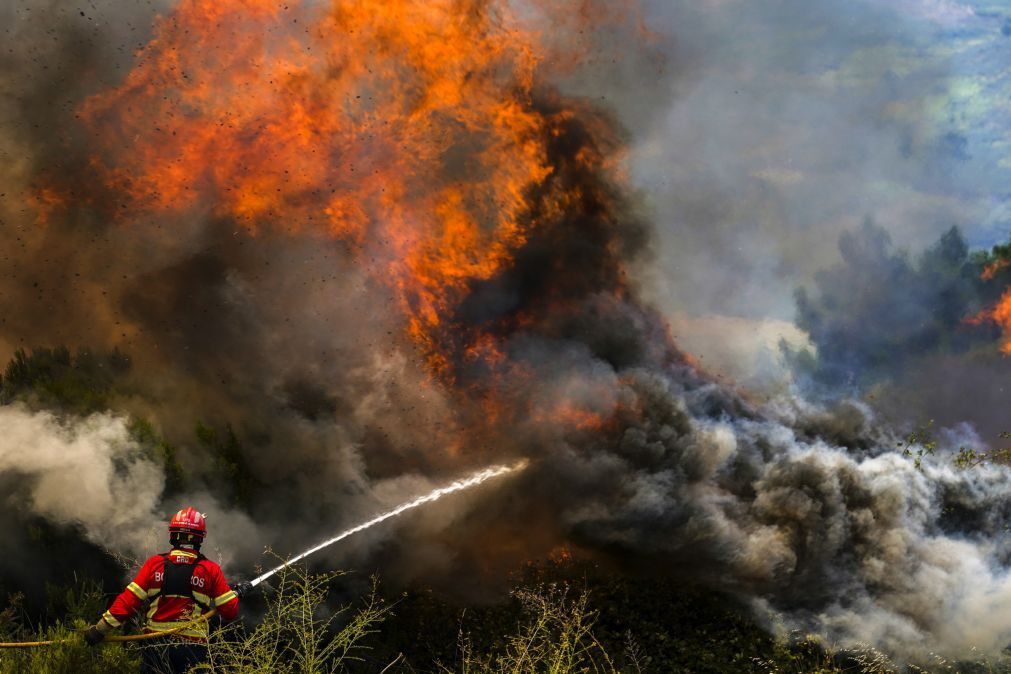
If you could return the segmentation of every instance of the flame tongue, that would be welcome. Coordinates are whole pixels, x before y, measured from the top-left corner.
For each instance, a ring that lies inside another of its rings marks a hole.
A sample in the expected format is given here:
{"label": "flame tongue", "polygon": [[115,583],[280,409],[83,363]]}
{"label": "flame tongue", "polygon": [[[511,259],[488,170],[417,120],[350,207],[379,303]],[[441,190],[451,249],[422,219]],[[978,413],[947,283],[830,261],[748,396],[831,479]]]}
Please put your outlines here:
{"label": "flame tongue", "polygon": [[[157,21],[153,37],[121,87],[87,99],[81,115],[96,131],[103,152],[95,167],[106,189],[122,195],[116,215],[127,220],[158,212],[181,219],[206,210],[255,234],[262,229],[342,240],[376,279],[391,288],[406,333],[435,377],[483,400],[487,422],[523,415],[527,402],[498,400],[501,391],[522,389],[530,371],[505,355],[507,336],[535,325],[542,331],[565,331],[561,317],[578,314],[588,296],[624,292],[612,181],[620,152],[610,123],[595,112],[554,94],[541,72],[546,48],[504,0],[358,0],[321,7],[229,0],[212,4],[183,0],[171,14]],[[546,422],[587,429],[605,422],[595,412],[566,404]],[[497,284],[497,295],[515,300],[494,310],[479,289]],[[532,4],[524,12],[555,11]],[[508,278],[523,253],[523,269]],[[521,381],[500,386],[503,374]]]}
{"label": "flame tongue", "polygon": [[991,307],[984,309],[977,314],[966,319],[965,322],[970,325],[979,325],[985,322],[992,322],[999,326],[1003,333],[1004,339],[1000,349],[1003,354],[1011,356],[1011,289],[1007,289],[1003,294],[998,302]]}
{"label": "flame tongue", "polygon": [[[1005,290],[999,300],[993,305],[985,308],[976,314],[963,319],[965,324],[977,326],[990,321],[999,326],[1003,333],[1004,339],[1000,349],[1004,355],[1011,355],[1011,288]],[[980,275],[981,281],[991,281],[1004,269],[1011,265],[1011,260],[1003,259],[998,259],[986,265]]]}
{"label": "flame tongue", "polygon": [[508,3],[446,0],[363,0],[336,3],[327,10],[239,0],[210,3],[187,0],[156,23],[154,39],[140,52],[138,62],[121,87],[87,100],[82,117],[99,132],[104,146],[101,179],[125,198],[126,214],[210,208],[216,215],[233,218],[255,233],[260,227],[312,232],[346,241],[371,260],[376,274],[395,289],[413,339],[423,348],[435,370],[446,370],[446,356],[437,354],[439,327],[473,282],[490,278],[505,266],[536,224],[526,217],[528,192],[550,174],[545,147],[551,124],[532,104],[539,49],[536,38],[509,15]]}

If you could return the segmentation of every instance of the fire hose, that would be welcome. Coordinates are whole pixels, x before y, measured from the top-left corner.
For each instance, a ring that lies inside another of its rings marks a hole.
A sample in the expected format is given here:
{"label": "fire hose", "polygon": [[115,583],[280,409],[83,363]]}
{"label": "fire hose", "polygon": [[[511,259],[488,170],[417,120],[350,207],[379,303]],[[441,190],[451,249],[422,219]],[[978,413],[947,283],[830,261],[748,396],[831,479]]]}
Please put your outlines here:
{"label": "fire hose", "polygon": [[[446,486],[435,489],[427,494],[404,503],[355,527],[350,528],[286,561],[282,564],[258,576],[249,582],[249,587],[255,587],[270,577],[289,567],[293,564],[316,552],[332,545],[348,537],[422,505],[438,500],[446,495],[471,488],[491,479],[507,474],[524,470],[530,462],[524,459],[510,465],[493,466],[477,472],[464,479],[460,479]],[[216,614],[216,607],[199,617],[169,630],[145,634],[107,637],[104,641],[139,641],[169,636],[190,626],[209,619]],[[62,643],[69,643],[71,639],[41,641],[0,643],[0,648],[20,648],[44,646]]]}
{"label": "fire hose", "polygon": [[[191,621],[185,622],[169,630],[140,634],[105,637],[104,642],[127,642],[148,640],[170,636],[201,622],[205,622],[217,614],[217,608],[212,608],[208,612]],[[70,643],[74,639],[61,639],[26,642],[0,642],[0,648],[23,648],[47,646],[64,643]]]}

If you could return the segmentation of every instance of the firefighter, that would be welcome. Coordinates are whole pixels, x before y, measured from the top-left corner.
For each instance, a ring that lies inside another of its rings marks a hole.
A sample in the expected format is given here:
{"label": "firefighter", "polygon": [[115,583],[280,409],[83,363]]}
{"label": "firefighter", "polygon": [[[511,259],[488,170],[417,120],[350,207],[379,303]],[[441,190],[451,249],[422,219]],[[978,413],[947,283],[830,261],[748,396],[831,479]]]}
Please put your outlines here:
{"label": "firefighter", "polygon": [[[150,602],[145,629],[147,633],[168,631],[194,620],[213,607],[217,608],[218,614],[225,621],[236,619],[239,608],[239,598],[252,588],[248,583],[241,583],[234,589],[230,588],[218,564],[209,560],[199,552],[206,533],[205,516],[190,506],[176,512],[169,524],[170,551],[150,557],[133,580],[97,622],[85,634],[85,641],[92,646],[101,642],[109,631],[121,625],[146,602]],[[206,661],[208,626],[206,621],[196,621],[167,639],[163,646],[143,648],[142,672],[184,672],[195,665]]]}

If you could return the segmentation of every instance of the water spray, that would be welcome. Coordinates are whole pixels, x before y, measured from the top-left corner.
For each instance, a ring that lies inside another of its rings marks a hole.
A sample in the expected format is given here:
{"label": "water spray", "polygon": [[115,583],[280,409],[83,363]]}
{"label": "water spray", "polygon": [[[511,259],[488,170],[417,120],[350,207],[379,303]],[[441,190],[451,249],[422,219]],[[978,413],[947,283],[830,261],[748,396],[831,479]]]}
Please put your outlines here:
{"label": "water spray", "polygon": [[[419,497],[347,530],[305,551],[293,558],[250,581],[248,587],[254,587],[280,571],[316,552],[336,543],[348,537],[424,504],[435,501],[446,495],[471,488],[496,477],[520,471],[528,467],[529,461],[524,459],[511,465],[492,466]],[[213,608],[195,620],[183,623],[171,630],[138,635],[106,637],[106,641],[137,641],[163,638],[181,630],[197,622],[206,621],[215,615],[217,609]],[[71,638],[39,641],[0,643],[0,649],[40,647],[70,642]]]}
{"label": "water spray", "polygon": [[438,488],[426,494],[342,532],[316,545],[250,581],[250,586],[254,587],[273,575],[310,555],[353,535],[424,504],[435,501],[446,495],[471,488],[496,477],[524,470],[530,462],[524,459],[511,465],[492,466],[465,478],[455,481],[444,487]]}

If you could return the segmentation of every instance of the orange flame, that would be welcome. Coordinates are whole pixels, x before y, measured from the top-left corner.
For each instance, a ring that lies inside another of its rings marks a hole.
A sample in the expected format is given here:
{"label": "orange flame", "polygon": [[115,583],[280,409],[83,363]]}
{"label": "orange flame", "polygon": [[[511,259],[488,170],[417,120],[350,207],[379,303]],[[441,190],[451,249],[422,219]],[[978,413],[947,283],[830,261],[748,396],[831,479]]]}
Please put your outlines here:
{"label": "orange flame", "polygon": [[982,280],[987,281],[991,280],[996,276],[997,272],[1011,265],[1011,260],[1004,259],[1000,259],[985,266],[983,271],[980,276]]}
{"label": "orange flame", "polygon": [[409,335],[423,348],[434,371],[446,370],[434,332],[470,283],[495,275],[536,224],[524,218],[527,192],[550,173],[544,146],[551,120],[532,105],[539,50],[537,37],[509,15],[508,3],[449,0],[360,0],[336,3],[328,9],[292,8],[267,0],[183,0],[173,13],[156,21],[153,40],[139,52],[137,65],[119,88],[93,97],[84,104],[81,116],[100,133],[105,167],[101,179],[128,199],[130,211],[211,212],[237,220],[252,232],[262,227],[323,233],[346,241],[381,264],[376,273],[392,286],[407,314]]}
{"label": "orange flame", "polygon": [[965,322],[971,325],[979,325],[988,321],[995,323],[1002,328],[1004,336],[1004,342],[1001,346],[1001,353],[1011,356],[1011,288],[1007,288],[999,301],[992,307],[988,308],[969,318]]}
{"label": "orange flame", "polygon": [[48,223],[54,212],[60,211],[66,208],[69,200],[65,194],[59,190],[47,185],[42,185],[33,190],[28,196],[28,202],[34,209],[36,213],[35,225],[44,226]]}
{"label": "orange flame", "polygon": [[535,411],[533,415],[534,419],[554,425],[559,425],[567,429],[582,431],[596,431],[603,430],[613,417],[586,408],[568,400],[560,400],[551,409],[544,411]]}
{"label": "orange flame", "polygon": [[[601,57],[594,42],[581,36],[591,24],[624,22],[646,44],[655,38],[643,25],[632,0],[579,0],[573,8],[545,0],[372,0],[276,3],[272,0],[180,0],[172,12],[155,20],[153,36],[120,86],[87,98],[79,113],[96,148],[90,163],[95,193],[66,198],[58,189],[40,187],[36,199],[43,217],[73,202],[86,205],[110,218],[121,221],[206,219],[238,224],[253,235],[266,230],[342,241],[359,262],[392,290],[408,336],[437,380],[452,385],[462,367],[511,381],[459,392],[474,399],[488,428],[523,416],[522,405],[500,410],[503,400],[533,375],[520,363],[510,362],[500,336],[539,319],[522,308],[481,327],[462,325],[456,313],[475,286],[508,270],[517,252],[549,223],[578,222],[571,214],[606,212],[616,197],[592,175],[623,179],[619,140],[606,116],[590,112],[587,103],[562,98],[547,81],[553,75]],[[581,310],[566,292],[624,293],[620,256],[616,249],[599,270],[600,288],[552,286],[536,299],[534,312],[552,315]],[[607,428],[612,416],[565,400],[524,418],[590,431]],[[535,29],[538,24],[553,26],[550,36]],[[613,226],[605,214],[599,227]]]}

